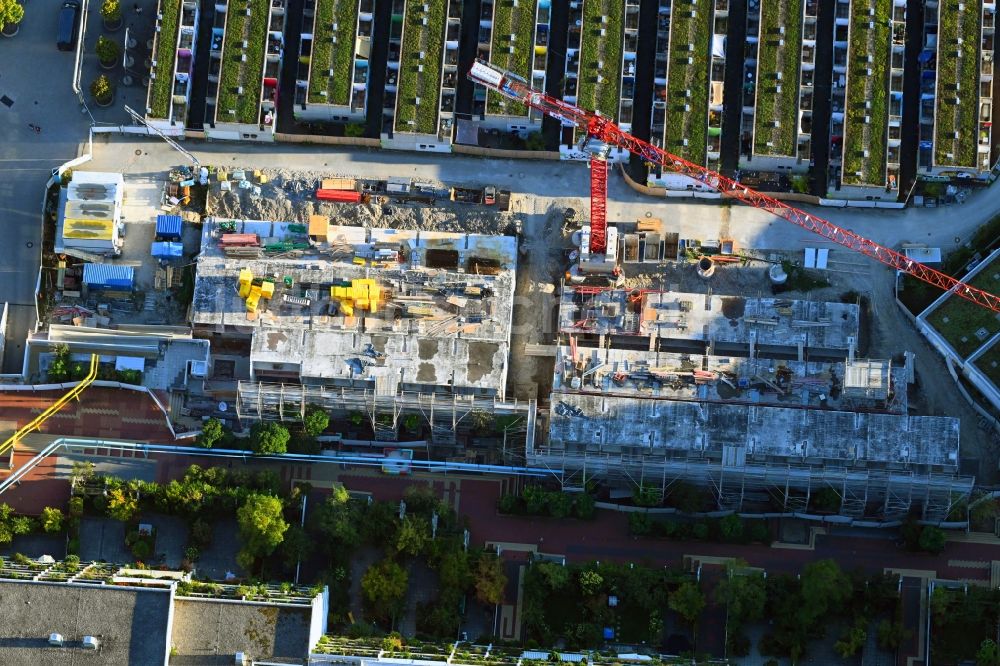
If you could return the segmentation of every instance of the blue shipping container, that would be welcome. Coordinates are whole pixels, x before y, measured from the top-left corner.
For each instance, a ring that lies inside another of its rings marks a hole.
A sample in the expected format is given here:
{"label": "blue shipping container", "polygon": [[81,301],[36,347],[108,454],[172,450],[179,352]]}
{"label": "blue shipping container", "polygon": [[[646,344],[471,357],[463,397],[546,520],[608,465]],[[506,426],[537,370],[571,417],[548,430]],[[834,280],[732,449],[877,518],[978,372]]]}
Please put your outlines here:
{"label": "blue shipping container", "polygon": [[168,239],[181,239],[182,221],[180,216],[172,215],[158,215],[156,221],[156,227],[155,232],[157,237]]}
{"label": "blue shipping container", "polygon": [[177,258],[181,258],[183,253],[183,247],[182,243],[172,242],[153,242],[151,245],[151,256],[155,258],[163,258],[168,259]]}
{"label": "blue shipping container", "polygon": [[91,288],[100,289],[131,289],[134,281],[134,268],[130,266],[122,266],[106,264],[84,264],[83,271],[83,283]]}

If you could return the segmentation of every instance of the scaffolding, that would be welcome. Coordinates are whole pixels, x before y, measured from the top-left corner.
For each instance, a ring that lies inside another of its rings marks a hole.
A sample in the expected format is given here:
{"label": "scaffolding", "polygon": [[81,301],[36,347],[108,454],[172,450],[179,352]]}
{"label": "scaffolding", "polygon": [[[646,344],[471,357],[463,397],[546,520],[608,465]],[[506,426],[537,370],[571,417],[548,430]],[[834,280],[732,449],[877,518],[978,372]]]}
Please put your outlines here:
{"label": "scaffolding", "polygon": [[682,481],[692,485],[710,488],[718,510],[744,511],[767,504],[785,514],[806,514],[810,512],[810,499],[819,489],[830,488],[841,500],[839,515],[855,519],[897,520],[904,518],[916,507],[924,520],[939,522],[946,520],[955,506],[969,499],[975,478],[912,468],[876,468],[797,464],[712,458],[698,453],[656,456],[652,454],[592,452],[571,453],[553,449],[537,450],[528,449],[527,465],[548,470],[568,489],[583,487],[590,479],[601,478],[614,487],[642,487],[648,491],[657,491],[666,499],[675,483]]}
{"label": "scaffolding", "polygon": [[376,441],[396,442],[401,416],[411,414],[419,415],[430,429],[432,443],[439,446],[455,446],[458,432],[473,432],[481,428],[484,416],[494,421],[503,416],[504,443],[510,436],[517,448],[533,449],[536,412],[536,401],[501,400],[495,397],[453,393],[430,393],[390,390],[377,383],[375,388],[335,387],[314,385],[238,382],[237,414],[241,419],[256,420],[301,421],[308,405],[316,405],[332,415],[347,417],[354,412],[364,414],[371,425]]}

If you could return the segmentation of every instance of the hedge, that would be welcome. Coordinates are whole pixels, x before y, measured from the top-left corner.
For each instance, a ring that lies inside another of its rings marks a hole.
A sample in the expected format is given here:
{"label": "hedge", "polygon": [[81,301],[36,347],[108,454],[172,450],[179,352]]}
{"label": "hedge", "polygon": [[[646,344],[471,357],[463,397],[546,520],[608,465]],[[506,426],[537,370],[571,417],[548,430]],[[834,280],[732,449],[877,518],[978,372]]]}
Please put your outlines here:
{"label": "hedge", "polygon": [[161,0],[159,10],[163,17],[160,22],[161,28],[156,40],[156,51],[153,56],[156,62],[155,71],[156,77],[150,83],[152,89],[150,99],[150,116],[156,118],[167,118],[169,114],[174,78],[174,67],[179,26],[180,0]]}
{"label": "hedge", "polygon": [[[353,79],[354,51],[357,23],[358,0],[317,0],[311,60],[308,103],[326,103],[346,106],[350,101]],[[334,33],[338,36],[335,44],[330,40]],[[331,26],[334,22],[338,23],[336,33]],[[335,72],[331,77],[328,73],[331,69]],[[321,91],[326,91],[326,96],[320,95]]]}

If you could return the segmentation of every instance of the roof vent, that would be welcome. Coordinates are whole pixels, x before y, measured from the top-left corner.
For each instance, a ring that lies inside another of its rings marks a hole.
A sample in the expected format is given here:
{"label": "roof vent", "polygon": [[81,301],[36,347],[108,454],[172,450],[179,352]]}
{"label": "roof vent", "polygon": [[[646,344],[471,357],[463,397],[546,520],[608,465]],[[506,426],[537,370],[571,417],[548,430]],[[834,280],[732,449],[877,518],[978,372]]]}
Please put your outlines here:
{"label": "roof vent", "polygon": [[82,638],[82,648],[89,650],[99,650],[99,640],[95,636],[87,635]]}
{"label": "roof vent", "polygon": [[51,633],[48,639],[49,645],[60,647],[64,646],[64,638],[61,634],[57,633]]}

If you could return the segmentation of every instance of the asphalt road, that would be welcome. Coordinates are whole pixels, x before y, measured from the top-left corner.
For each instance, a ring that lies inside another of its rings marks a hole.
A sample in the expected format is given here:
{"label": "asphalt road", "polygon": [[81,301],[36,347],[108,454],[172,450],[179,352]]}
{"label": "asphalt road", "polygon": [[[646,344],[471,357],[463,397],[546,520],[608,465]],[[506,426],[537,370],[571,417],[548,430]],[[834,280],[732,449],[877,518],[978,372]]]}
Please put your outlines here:
{"label": "asphalt road", "polygon": [[[34,291],[40,262],[41,208],[45,184],[53,168],[77,156],[88,132],[89,118],[82,113],[70,86],[74,55],[56,49],[56,15],[58,3],[29,2],[25,6],[25,15],[18,34],[12,38],[0,38],[0,146],[0,211],[3,227],[0,255],[0,300],[10,302],[7,352],[3,361],[3,372],[20,372],[24,339],[35,323]],[[37,134],[29,128],[29,123],[41,126],[41,132]]]}

